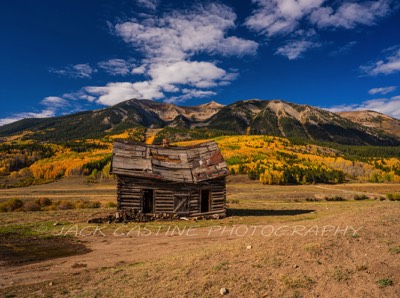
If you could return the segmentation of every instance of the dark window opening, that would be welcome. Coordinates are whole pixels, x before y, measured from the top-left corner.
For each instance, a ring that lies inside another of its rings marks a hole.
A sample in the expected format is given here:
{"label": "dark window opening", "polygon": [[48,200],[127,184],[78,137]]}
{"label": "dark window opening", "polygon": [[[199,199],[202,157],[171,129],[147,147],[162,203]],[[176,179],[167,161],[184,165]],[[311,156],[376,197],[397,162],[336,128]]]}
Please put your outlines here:
{"label": "dark window opening", "polygon": [[210,207],[210,190],[201,190],[201,211],[202,213],[207,212],[209,212],[211,208]]}
{"label": "dark window opening", "polygon": [[151,189],[143,189],[143,213],[154,213],[154,201],[153,190]]}

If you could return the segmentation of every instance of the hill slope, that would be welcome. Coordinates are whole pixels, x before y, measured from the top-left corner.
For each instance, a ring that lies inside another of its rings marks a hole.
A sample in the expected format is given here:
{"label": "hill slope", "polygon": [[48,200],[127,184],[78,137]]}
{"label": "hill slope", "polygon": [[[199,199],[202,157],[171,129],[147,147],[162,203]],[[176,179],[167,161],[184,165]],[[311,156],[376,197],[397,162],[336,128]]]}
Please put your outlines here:
{"label": "hill slope", "polygon": [[381,130],[388,134],[393,135],[400,138],[400,120],[396,119],[384,114],[374,111],[367,110],[365,111],[359,111],[341,112],[337,113],[342,117],[354,122],[359,123],[365,126]]}
{"label": "hill slope", "polygon": [[111,107],[98,110],[82,112],[75,114],[58,117],[35,119],[25,119],[12,123],[0,127],[0,136],[9,136],[15,134],[19,134],[26,130],[32,132],[25,138],[29,138],[44,141],[64,141],[85,138],[97,138],[102,137],[108,133],[115,134],[136,126],[153,127],[177,126],[182,119],[190,125],[195,122],[202,121],[209,118],[219,110],[223,106],[214,102],[192,107],[177,106],[172,104],[156,102],[149,100],[139,100],[133,99],[118,104]]}
{"label": "hill slope", "polygon": [[399,141],[395,136],[391,136],[376,127],[370,127],[359,124],[334,113],[311,106],[295,104],[277,100],[266,101],[258,99],[239,101],[227,106],[224,106],[214,102],[192,107],[182,106],[148,100],[142,100],[132,99],[104,109],[93,111],[88,111],[70,115],[43,119],[25,119],[0,127],[0,136],[8,136],[29,131],[24,138],[45,141],[63,141],[88,138],[99,138],[111,134],[117,134],[134,127],[159,128],[172,127],[182,129],[199,129],[224,131],[230,134],[261,134],[285,137],[305,138],[320,141],[329,141],[342,144],[365,145],[398,145]]}
{"label": "hill slope", "polygon": [[322,141],[330,141],[343,144],[372,145],[395,145],[399,143],[394,137],[386,135],[387,134],[372,127],[367,127],[351,121],[336,114],[325,110],[310,106],[290,103],[278,100],[265,101],[254,99],[237,102],[223,108],[213,116],[209,124],[210,128],[226,130],[234,130],[238,133],[262,134],[286,137],[296,137]]}

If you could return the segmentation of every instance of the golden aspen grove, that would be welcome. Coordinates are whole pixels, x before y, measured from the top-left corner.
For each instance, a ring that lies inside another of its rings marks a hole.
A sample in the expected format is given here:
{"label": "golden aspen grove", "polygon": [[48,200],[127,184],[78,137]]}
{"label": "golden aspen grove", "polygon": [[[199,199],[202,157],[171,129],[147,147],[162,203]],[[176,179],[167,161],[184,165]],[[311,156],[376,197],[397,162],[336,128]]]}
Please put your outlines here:
{"label": "golden aspen grove", "polygon": [[[348,181],[373,182],[400,182],[400,162],[397,147],[349,146],[333,144],[314,143],[271,136],[248,136],[236,135],[213,137],[219,146],[221,151],[227,162],[231,175],[244,174],[252,180],[258,180],[264,184],[303,184],[326,183],[342,183]],[[129,129],[123,133],[96,140],[81,140],[58,143],[36,143],[32,141],[11,140],[3,143],[0,148],[1,161],[0,166],[1,187],[17,187],[50,182],[64,177],[79,176],[85,176],[90,181],[94,182],[98,179],[112,178],[109,173],[113,139],[120,138],[149,143],[155,140],[154,135],[146,137],[144,128]],[[178,141],[173,145],[186,146],[205,141],[205,140]]]}

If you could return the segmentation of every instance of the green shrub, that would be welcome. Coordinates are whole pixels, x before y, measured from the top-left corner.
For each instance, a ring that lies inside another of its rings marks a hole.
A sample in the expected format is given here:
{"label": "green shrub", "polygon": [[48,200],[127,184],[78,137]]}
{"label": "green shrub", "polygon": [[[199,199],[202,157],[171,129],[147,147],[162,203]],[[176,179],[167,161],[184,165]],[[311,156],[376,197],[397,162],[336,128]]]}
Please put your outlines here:
{"label": "green shrub", "polygon": [[389,193],[385,196],[391,201],[400,201],[400,193]]}
{"label": "green shrub", "polygon": [[340,196],[335,196],[333,197],[325,197],[325,200],[328,201],[347,201],[346,199]]}
{"label": "green shrub", "polygon": [[389,286],[393,286],[394,284],[393,280],[386,278],[382,279],[381,279],[376,282],[379,286],[379,287],[383,288]]}
{"label": "green shrub", "polygon": [[9,200],[0,204],[0,211],[3,212],[21,211],[24,204],[22,200],[18,199],[9,199]]}
{"label": "green shrub", "polygon": [[80,201],[75,201],[72,203],[70,204],[73,204],[74,208],[79,209],[95,208],[99,208],[101,207],[101,203],[98,201],[93,201],[95,202],[84,200],[78,200]]}
{"label": "green shrub", "polygon": [[88,202],[88,205],[87,203],[86,208],[99,208],[101,207],[101,203],[98,201],[94,201],[96,202]]}
{"label": "green shrub", "polygon": [[[60,210],[77,209],[98,208],[102,207],[100,201],[91,201],[85,200],[69,201],[65,200],[61,201],[56,201],[54,202],[47,198],[37,198],[37,199],[25,202],[18,199],[11,199],[7,201],[0,204],[0,212],[25,211],[45,211]],[[116,207],[116,204],[112,202],[108,202],[111,203],[110,207]]]}
{"label": "green shrub", "polygon": [[355,195],[354,198],[354,200],[367,200],[370,198],[366,195]]}
{"label": "green shrub", "polygon": [[107,202],[105,206],[107,208],[113,208],[117,207],[117,204],[115,202],[109,201],[111,202]]}

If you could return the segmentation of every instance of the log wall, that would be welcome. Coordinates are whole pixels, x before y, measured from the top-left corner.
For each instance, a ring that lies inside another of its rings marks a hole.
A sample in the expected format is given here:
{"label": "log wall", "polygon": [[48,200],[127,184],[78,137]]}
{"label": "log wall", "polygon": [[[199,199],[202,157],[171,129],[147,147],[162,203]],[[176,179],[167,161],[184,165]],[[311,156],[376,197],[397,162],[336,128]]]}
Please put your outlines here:
{"label": "log wall", "polygon": [[210,190],[210,209],[206,214],[225,214],[226,210],[226,187],[225,178],[221,178],[207,181],[199,184],[190,184],[165,182],[152,179],[144,179],[130,177],[126,176],[118,175],[118,209],[121,210],[143,212],[143,189],[153,189],[154,205],[154,213],[178,214],[184,216],[198,216],[202,215],[200,198],[202,189]]}

